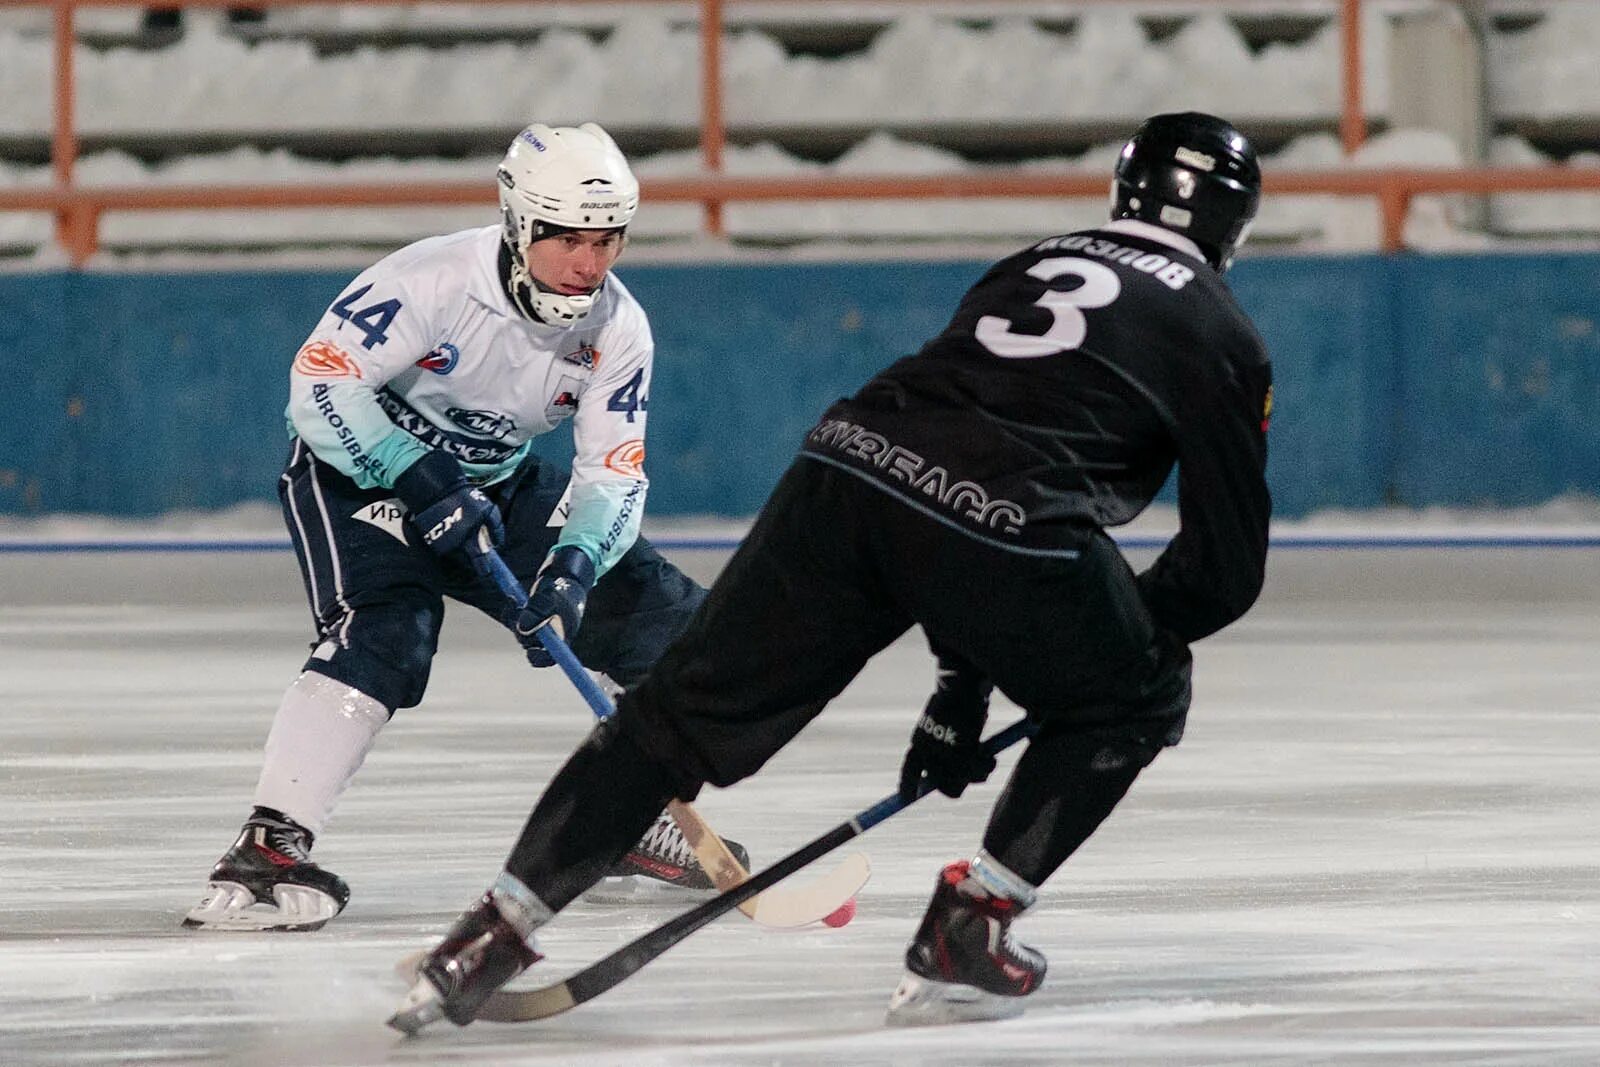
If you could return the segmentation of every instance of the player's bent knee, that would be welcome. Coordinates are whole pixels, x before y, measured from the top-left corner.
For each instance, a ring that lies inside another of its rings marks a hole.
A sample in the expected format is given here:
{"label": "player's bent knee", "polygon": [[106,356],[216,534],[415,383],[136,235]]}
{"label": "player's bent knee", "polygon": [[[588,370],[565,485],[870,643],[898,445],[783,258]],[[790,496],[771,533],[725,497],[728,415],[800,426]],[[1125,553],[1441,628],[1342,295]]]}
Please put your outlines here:
{"label": "player's bent knee", "polygon": [[327,660],[309,659],[303,669],[329,677],[363,693],[390,709],[414,706],[420,702],[426,679],[426,673],[420,682],[369,656],[350,654]]}
{"label": "player's bent knee", "polygon": [[426,617],[408,612],[362,612],[340,641],[328,640],[318,646],[306,663],[305,668],[338,680],[366,694],[391,709],[415,706],[421,701],[429,678],[435,646],[431,630],[426,628]]}
{"label": "player's bent knee", "polygon": [[579,751],[606,753],[607,767],[620,768],[623,774],[650,791],[692,802],[705,782],[687,773],[669,757],[649,745],[646,739],[626,728],[619,715],[613,715],[599,722]]}
{"label": "player's bent knee", "polygon": [[596,587],[597,595],[591,603],[590,612],[573,645],[586,664],[592,662],[623,687],[630,688],[639,682],[666,650],[687,629],[689,622],[706,598],[707,591],[664,561],[657,560],[653,566],[635,567],[630,579],[601,591],[605,578]]}
{"label": "player's bent knee", "polygon": [[1059,752],[1063,763],[1072,765],[1075,773],[1119,775],[1137,771],[1150,764],[1163,748],[1176,744],[1181,730],[1175,732],[1170,724],[1148,720],[1086,727],[1061,723],[1047,723],[1031,743],[1031,747],[1041,747]]}
{"label": "player's bent knee", "polygon": [[306,668],[361,691],[389,709],[420,705],[434,657],[430,649],[392,649],[392,653],[377,654],[360,646],[350,646],[326,655],[320,648],[306,662]]}
{"label": "player's bent knee", "polygon": [[604,744],[623,745],[635,749],[646,759],[660,767],[671,783],[671,795],[685,801],[692,801],[707,781],[714,781],[707,773],[703,761],[665,721],[649,712],[636,698],[636,691],[630,691],[620,700],[617,713],[601,723],[606,732],[596,731],[595,739]]}

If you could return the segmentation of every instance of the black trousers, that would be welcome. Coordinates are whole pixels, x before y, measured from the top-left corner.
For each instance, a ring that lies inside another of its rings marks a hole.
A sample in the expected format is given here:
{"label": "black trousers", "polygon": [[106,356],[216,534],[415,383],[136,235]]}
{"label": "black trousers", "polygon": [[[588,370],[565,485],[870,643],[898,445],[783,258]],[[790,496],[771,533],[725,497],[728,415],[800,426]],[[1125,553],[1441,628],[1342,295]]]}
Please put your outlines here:
{"label": "black trousers", "polygon": [[[988,675],[1040,728],[1018,762],[984,832],[983,849],[1026,882],[1041,885],[1092,833],[1162,747],[1178,742],[1190,699],[1188,650],[1156,633],[1125,560],[1104,532],[1089,529],[1055,555],[1022,555],[975,539],[846,472],[803,457],[791,467],[687,629],[551,781],[508,859],[507,868],[551,908],[559,910],[600,877],[645,828],[669,795],[691,800],[705,782],[726,786],[753,773],[807,725],[857,674],[869,658],[918,623],[935,646],[957,653]],[[927,692],[907,693],[907,732]]]}
{"label": "black trousers", "polygon": [[[425,690],[448,598],[468,604],[505,623],[515,614],[497,586],[456,559],[438,557],[422,545],[390,489],[367,490],[319,459],[297,438],[278,488],[285,515],[318,631],[306,668],[343,681],[393,710],[419,704]],[[706,596],[704,590],[667,561],[642,538],[596,584],[572,646],[580,661],[625,686],[637,681],[681,630]],[[487,490],[501,511],[507,539],[500,553],[526,589],[561,531],[557,510],[570,476],[568,471],[530,456],[511,478]],[[517,651],[514,638],[508,634],[508,655]]]}
{"label": "black trousers", "polygon": [[[688,628],[619,707],[618,726],[647,754],[680,776],[676,791],[688,798],[705,782],[725,786],[752,774],[807,725],[871,658],[916,623],[934,645],[958,652],[1041,725],[1041,736],[1068,734],[1128,739],[1153,754],[1180,737],[1190,697],[1188,652],[1157,634],[1124,558],[1104,532],[1090,529],[1058,556],[1021,554],[987,543],[937,521],[850,473],[801,456],[793,464]],[[922,704],[925,693],[907,693],[908,712]]]}

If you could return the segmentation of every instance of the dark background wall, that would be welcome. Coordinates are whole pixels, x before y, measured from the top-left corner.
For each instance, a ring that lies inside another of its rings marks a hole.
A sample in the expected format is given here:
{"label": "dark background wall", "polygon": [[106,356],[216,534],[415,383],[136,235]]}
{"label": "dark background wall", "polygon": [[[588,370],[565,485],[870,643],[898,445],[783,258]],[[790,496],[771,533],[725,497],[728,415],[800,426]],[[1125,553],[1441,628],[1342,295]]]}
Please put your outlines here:
{"label": "dark background wall", "polygon": [[[1270,470],[1278,513],[1289,517],[1326,507],[1528,505],[1571,491],[1600,495],[1600,254],[1496,255],[1455,256],[1263,257],[1239,263],[1229,279],[1269,343],[1277,379]],[[230,272],[165,274],[51,273],[0,277],[0,346],[7,382],[0,429],[0,514],[84,513],[133,517],[272,499],[287,440],[283,420],[288,362],[316,318],[348,282],[348,273]],[[650,313],[658,342],[648,444],[652,513],[746,515],[756,510],[821,408],[939,329],[986,263],[899,263],[661,266],[624,265],[620,273]],[[551,441],[550,455],[567,455],[564,442]]]}

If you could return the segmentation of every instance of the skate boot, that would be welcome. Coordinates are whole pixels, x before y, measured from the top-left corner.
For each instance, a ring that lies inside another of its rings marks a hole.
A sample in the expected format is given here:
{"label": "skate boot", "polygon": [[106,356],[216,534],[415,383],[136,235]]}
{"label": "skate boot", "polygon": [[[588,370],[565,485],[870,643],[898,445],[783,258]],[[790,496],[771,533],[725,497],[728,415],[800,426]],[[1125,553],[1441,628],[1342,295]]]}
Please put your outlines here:
{"label": "skate boot", "polygon": [[891,999],[886,1020],[891,1025],[911,1026],[1007,1018],[1022,1014],[1024,997],[1037,989],[1047,970],[1043,955],[1010,939],[1009,926],[1033,900],[1034,891],[1002,868],[999,873],[1009,877],[1011,895],[1002,895],[978,877],[981,860],[955,862],[944,868],[924,918],[906,953],[906,973]]}
{"label": "skate boot", "polygon": [[[700,863],[670,814],[663,812],[638,843],[592,888],[583,896],[585,900],[596,902],[632,902],[654,898],[681,899],[685,896],[710,896],[718,891],[709,874]],[[723,842],[742,867],[749,869],[749,857],[744,845],[723,837]]]}
{"label": "skate boot", "polygon": [[281,812],[258,805],[244,825],[236,841],[213,867],[203,900],[185,916],[182,926],[235,931],[310,931],[319,929],[346,907],[350,889],[342,879],[308,860],[315,835]]}
{"label": "skate boot", "polygon": [[468,1025],[495,990],[543,957],[534,945],[533,932],[553,915],[517,878],[503,872],[488,892],[456,921],[441,943],[421,960],[415,985],[387,1024],[405,1033],[414,1034],[443,1017],[460,1026]]}

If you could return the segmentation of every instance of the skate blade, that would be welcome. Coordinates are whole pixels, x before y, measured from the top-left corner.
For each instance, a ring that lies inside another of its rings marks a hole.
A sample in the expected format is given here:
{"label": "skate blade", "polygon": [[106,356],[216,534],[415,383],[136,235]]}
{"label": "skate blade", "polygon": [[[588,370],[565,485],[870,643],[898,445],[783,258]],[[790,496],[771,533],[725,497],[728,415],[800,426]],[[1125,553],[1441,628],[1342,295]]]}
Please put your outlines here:
{"label": "skate blade", "polygon": [[181,923],[183,927],[232,932],[280,931],[285,932],[310,932],[321,928],[341,910],[335,899],[315,888],[280,884],[273,888],[274,903],[259,902],[250,890],[236,882],[211,882],[199,905],[189,911]]}
{"label": "skate blade", "polygon": [[906,972],[891,998],[885,1021],[890,1026],[905,1027],[941,1025],[964,1022],[991,1021],[1020,1016],[1024,1010],[1023,998],[999,996],[964,984],[939,982]]}
{"label": "skate blade", "polygon": [[583,902],[605,904],[637,904],[641,903],[703,901],[716,895],[716,889],[700,889],[681,886],[643,875],[633,876],[609,876],[602,879],[579,897]]}
{"label": "skate blade", "polygon": [[425,977],[419,976],[399,1007],[387,1021],[387,1025],[409,1036],[419,1033],[426,1027],[444,1017],[443,1003],[438,991]]}

